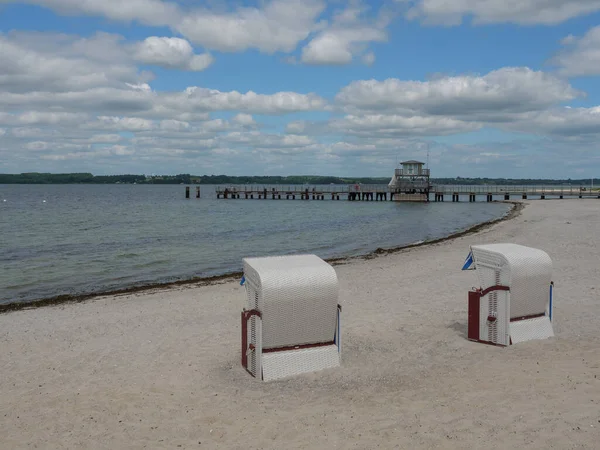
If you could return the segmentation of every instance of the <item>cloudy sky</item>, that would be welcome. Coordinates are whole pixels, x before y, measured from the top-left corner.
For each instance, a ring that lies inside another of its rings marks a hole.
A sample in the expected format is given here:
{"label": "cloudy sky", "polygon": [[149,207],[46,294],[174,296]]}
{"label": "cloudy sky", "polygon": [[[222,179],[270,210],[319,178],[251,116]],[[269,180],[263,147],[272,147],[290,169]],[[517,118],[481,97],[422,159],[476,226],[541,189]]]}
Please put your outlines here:
{"label": "cloudy sky", "polygon": [[0,0],[0,173],[85,171],[97,174],[145,173],[176,174],[284,175],[299,174],[366,176],[389,176],[398,159],[429,159],[433,176],[477,176],[579,178],[600,176],[600,0],[170,0]]}

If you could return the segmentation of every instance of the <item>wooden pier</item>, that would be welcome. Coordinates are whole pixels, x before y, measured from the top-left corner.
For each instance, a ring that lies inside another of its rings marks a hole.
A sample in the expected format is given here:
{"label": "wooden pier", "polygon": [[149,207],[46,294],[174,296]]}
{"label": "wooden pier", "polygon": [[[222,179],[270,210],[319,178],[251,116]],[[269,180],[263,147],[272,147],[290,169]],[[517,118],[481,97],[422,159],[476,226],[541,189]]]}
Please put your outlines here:
{"label": "wooden pier", "polygon": [[[392,192],[388,185],[347,185],[313,186],[300,185],[290,186],[261,186],[253,185],[219,186],[215,188],[216,199],[296,200],[323,200],[419,202],[441,202],[448,201],[455,202],[498,201],[516,199],[577,198],[600,198],[600,191],[578,186],[470,186],[449,185],[441,186],[431,186],[430,190],[422,192]],[[200,187],[196,186],[196,198],[200,198]],[[190,198],[190,190],[189,185],[186,189],[186,198]]]}
{"label": "wooden pier", "polygon": [[298,186],[278,187],[268,186],[259,187],[235,186],[237,187],[216,188],[216,197],[219,199],[280,199],[293,200],[336,200],[365,201],[386,201],[391,194],[386,190],[374,188],[359,190],[354,189],[353,187],[342,186],[331,188]]}

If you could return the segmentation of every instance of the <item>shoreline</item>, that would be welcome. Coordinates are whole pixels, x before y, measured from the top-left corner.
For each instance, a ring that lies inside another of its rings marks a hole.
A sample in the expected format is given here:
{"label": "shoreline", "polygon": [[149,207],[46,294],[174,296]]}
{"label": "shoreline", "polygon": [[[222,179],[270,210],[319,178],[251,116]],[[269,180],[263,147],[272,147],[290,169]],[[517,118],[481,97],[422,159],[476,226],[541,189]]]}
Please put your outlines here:
{"label": "shoreline", "polygon": [[[208,277],[196,277],[169,282],[148,284],[107,291],[76,294],[61,294],[56,296],[21,302],[13,302],[5,304],[0,304],[0,314],[29,309],[34,309],[72,303],[79,303],[105,296],[116,296],[147,292],[155,290],[168,290],[176,287],[193,285],[193,287],[209,286],[228,282],[241,278],[243,272],[236,271]],[[500,217],[482,222],[454,233],[442,237],[401,246],[389,248],[378,248],[370,252],[360,255],[331,258],[324,260],[333,266],[343,265],[358,260],[369,260],[379,256],[392,254],[419,247],[428,246],[448,241],[479,232],[496,224],[516,218],[520,215],[526,204],[519,201],[500,201],[496,203],[507,203],[512,205],[511,209]]]}

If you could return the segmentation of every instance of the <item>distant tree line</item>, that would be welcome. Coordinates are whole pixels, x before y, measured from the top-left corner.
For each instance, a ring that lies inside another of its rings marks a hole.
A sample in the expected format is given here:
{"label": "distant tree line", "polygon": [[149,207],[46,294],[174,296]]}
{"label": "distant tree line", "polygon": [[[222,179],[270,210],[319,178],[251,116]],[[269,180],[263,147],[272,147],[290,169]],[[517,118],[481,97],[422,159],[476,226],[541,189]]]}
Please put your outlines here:
{"label": "distant tree line", "polygon": [[124,175],[102,175],[96,176],[90,173],[68,173],[62,174],[40,173],[22,173],[20,174],[0,174],[0,184],[75,184],[77,183],[84,184],[170,184],[191,183],[191,178],[189,174],[185,174],[170,176],[151,176],[126,174]]}
{"label": "distant tree line", "polygon": [[[196,176],[188,174],[151,176],[127,174],[123,175],[104,175],[96,176],[90,173],[73,173],[57,174],[32,172],[17,174],[0,174],[0,184],[72,184],[76,183],[87,184],[219,184],[312,184],[386,184],[390,181],[390,177],[344,177],[322,176],[240,176],[212,175]],[[457,177],[455,178],[431,178],[431,184],[462,185],[557,185],[568,184],[578,186],[587,186],[591,184],[592,179],[517,179],[495,178],[469,178]]]}

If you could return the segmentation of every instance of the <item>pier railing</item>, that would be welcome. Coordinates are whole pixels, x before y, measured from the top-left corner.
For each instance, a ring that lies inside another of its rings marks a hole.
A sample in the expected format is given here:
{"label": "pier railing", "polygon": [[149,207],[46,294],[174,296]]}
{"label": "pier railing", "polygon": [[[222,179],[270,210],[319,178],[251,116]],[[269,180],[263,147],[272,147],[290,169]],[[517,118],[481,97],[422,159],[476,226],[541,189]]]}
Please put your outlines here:
{"label": "pier railing", "polygon": [[[589,187],[576,185],[429,185],[431,186],[417,184],[409,185],[402,184],[391,187],[385,184],[305,185],[253,185],[219,185],[215,187],[216,198],[277,199],[313,199],[322,200],[326,198],[338,200],[342,198],[350,200],[360,199],[365,200],[393,200],[404,201],[408,195],[417,195],[425,201],[429,199],[433,201],[444,201],[445,196],[452,197],[453,202],[464,201],[467,196],[471,203],[484,195],[487,201],[498,199],[509,200],[516,197],[524,199],[533,198],[600,198],[600,190]],[[195,197],[200,198],[199,185]],[[186,190],[186,198],[189,198],[189,186]]]}
{"label": "pier railing", "polygon": [[[592,194],[589,187],[566,185],[432,185],[428,191],[443,194],[475,194],[479,195],[492,194],[508,194],[512,195],[523,194],[547,194],[578,195],[582,193]],[[386,184],[361,184],[331,185],[256,185],[220,185],[215,187],[215,192],[222,194],[226,189],[230,192],[262,192],[301,193],[307,192],[328,193],[372,192],[377,193],[390,192],[390,187]]]}
{"label": "pier railing", "polygon": [[403,169],[395,169],[395,175],[398,177],[408,176],[421,177],[429,177],[430,175],[430,169],[421,169],[421,171],[417,171],[417,172],[411,170]]}
{"label": "pier railing", "polygon": [[538,194],[559,195],[578,195],[581,193],[589,193],[590,187],[567,185],[433,185],[430,191],[442,194],[507,194],[512,195],[523,194],[534,195]]}
{"label": "pier railing", "polygon": [[350,185],[224,185],[216,186],[215,192],[222,193],[226,189],[230,192],[238,192],[242,193],[247,192],[263,192],[266,190],[268,194],[272,192],[285,193],[292,193],[294,194],[305,193],[307,189],[309,193],[315,192],[322,193],[334,193],[367,192],[389,192],[388,186],[383,184],[363,185],[355,185]]}

